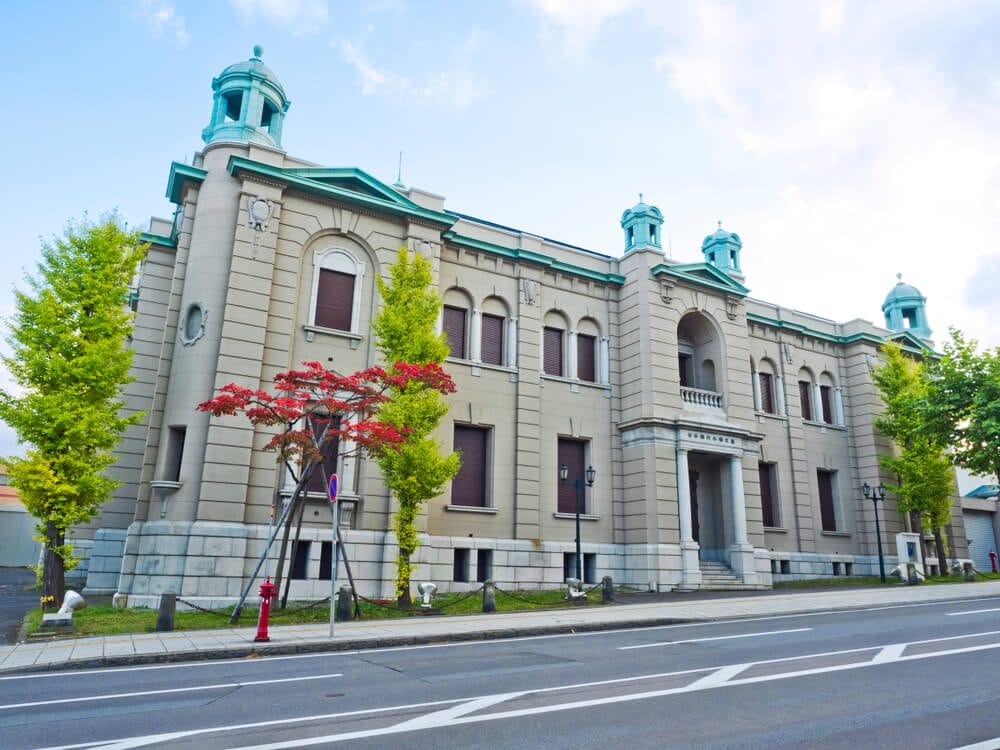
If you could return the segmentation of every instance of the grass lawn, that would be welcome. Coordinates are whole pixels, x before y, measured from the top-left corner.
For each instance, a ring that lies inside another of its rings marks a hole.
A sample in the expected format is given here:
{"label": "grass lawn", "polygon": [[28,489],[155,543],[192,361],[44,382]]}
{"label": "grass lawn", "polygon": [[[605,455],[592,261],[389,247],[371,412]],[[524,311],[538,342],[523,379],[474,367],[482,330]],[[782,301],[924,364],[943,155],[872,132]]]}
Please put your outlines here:
{"label": "grass lawn", "polygon": [[[151,609],[117,609],[109,605],[90,605],[74,613],[75,636],[83,636],[154,632],[158,612]],[[567,606],[564,588],[544,591],[507,591],[496,588],[496,611],[519,611],[561,608]],[[285,610],[271,609],[270,625],[329,622],[329,602],[314,604],[291,602]],[[232,608],[210,612],[178,609],[175,619],[175,630],[194,630],[228,628]],[[449,593],[434,596],[433,609],[439,614],[477,614],[482,612],[482,590],[471,593]],[[816,588],[850,586],[881,586],[879,577],[837,577],[776,583],[773,588]],[[422,616],[419,603],[404,611],[392,602],[379,602],[361,599],[361,620]],[[258,612],[256,608],[246,607],[234,627],[252,627],[257,623]],[[38,631],[43,612],[39,607],[27,614],[27,634]],[[963,575],[928,578],[923,585],[964,583]],[[597,587],[587,592],[587,604],[598,605],[602,603],[601,588]],[[977,580],[1000,580],[1000,574],[977,574]],[[887,578],[886,587],[903,585],[896,577]]]}

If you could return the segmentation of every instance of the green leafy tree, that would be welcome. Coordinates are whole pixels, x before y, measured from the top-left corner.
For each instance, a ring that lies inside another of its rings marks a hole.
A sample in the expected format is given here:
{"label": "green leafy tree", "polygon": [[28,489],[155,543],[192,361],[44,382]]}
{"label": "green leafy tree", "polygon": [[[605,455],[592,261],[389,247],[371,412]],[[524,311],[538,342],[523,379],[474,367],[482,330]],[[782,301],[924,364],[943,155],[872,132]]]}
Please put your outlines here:
{"label": "green leafy tree", "polygon": [[942,441],[949,445],[954,462],[973,473],[995,477],[1000,484],[1000,347],[978,353],[976,340],[966,340],[959,330],[950,329],[951,341],[945,345],[943,356],[927,365],[928,388],[925,406],[929,429]]}
{"label": "green leafy tree", "polygon": [[872,375],[885,404],[885,413],[875,421],[876,428],[896,443],[898,451],[892,455],[879,456],[880,465],[897,476],[898,484],[887,487],[896,494],[900,512],[917,514],[922,525],[933,530],[942,571],[947,572],[945,546],[940,530],[950,522],[951,500],[954,485],[952,464],[944,442],[927,428],[924,408],[927,399],[928,385],[923,363],[904,354],[897,343],[887,343],[883,348],[884,362]]}
{"label": "green leafy tree", "polygon": [[[415,523],[422,506],[426,501],[440,494],[459,469],[459,456],[455,453],[443,455],[433,433],[448,409],[442,393],[418,382],[395,388],[389,401],[381,406],[377,417],[382,421],[407,430],[400,450],[380,454],[378,462],[388,487],[399,504],[393,522],[398,541],[396,592],[399,603],[407,607],[411,602],[410,582],[412,573],[411,558],[419,544]],[[421,365],[443,362],[449,350],[443,335],[435,332],[435,325],[442,302],[433,287],[430,263],[418,255],[412,255],[404,248],[399,251],[396,262],[389,270],[389,280],[377,279],[383,304],[372,325],[379,350],[387,362]]]}
{"label": "green leafy tree", "polygon": [[123,344],[132,330],[132,316],[126,304],[131,283],[146,248],[137,233],[124,230],[113,215],[96,224],[70,225],[63,236],[43,245],[36,277],[25,277],[30,291],[15,290],[15,310],[7,339],[12,353],[2,359],[19,387],[20,395],[0,390],[0,417],[15,430],[21,443],[27,446],[24,456],[4,458],[12,485],[18,488],[22,502],[38,521],[37,528],[45,549],[42,573],[43,595],[61,602],[65,587],[65,573],[79,562],[65,536],[72,526],[91,520],[118,484],[106,471],[115,460],[112,451],[127,426],[141,420],[142,413],[124,414],[123,386],[128,382],[132,353]]}

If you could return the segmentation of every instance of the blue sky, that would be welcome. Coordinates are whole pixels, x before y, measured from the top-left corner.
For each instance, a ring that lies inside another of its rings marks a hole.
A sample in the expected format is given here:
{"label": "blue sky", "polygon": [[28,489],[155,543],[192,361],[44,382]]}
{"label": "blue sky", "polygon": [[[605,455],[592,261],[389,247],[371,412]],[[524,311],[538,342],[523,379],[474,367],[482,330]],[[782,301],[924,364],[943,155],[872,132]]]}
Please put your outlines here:
{"label": "blue sky", "polygon": [[[720,221],[743,239],[742,264],[752,296],[843,322],[858,317],[881,323],[880,305],[899,273],[923,292],[937,342],[954,326],[989,346],[1000,345],[1000,226],[1000,3],[983,1],[671,2],[664,0],[353,1],[317,0],[119,0],[99,3],[19,3],[7,9],[0,62],[5,72],[6,115],[0,118],[6,185],[0,211],[3,239],[0,315],[12,314],[12,289],[37,262],[39,238],[60,234],[67,221],[116,209],[130,225],[145,229],[149,215],[172,215],[164,193],[170,160],[191,161],[211,111],[211,79],[227,65],[248,58],[255,43],[292,100],[282,138],[289,154],[328,166],[356,166],[385,181],[395,182],[400,150],[403,182],[445,196],[448,208],[612,255],[622,253],[621,212],[642,196],[662,210],[670,255],[681,261],[700,260],[700,242]],[[16,440],[0,424],[0,456],[16,450]]]}

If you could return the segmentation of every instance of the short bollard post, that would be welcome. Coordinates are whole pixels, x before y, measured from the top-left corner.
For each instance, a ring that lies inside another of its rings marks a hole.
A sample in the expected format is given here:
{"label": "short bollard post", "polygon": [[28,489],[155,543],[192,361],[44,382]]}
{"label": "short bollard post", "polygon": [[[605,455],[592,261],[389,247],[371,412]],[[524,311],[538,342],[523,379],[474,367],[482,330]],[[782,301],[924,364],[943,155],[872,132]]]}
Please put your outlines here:
{"label": "short bollard post", "polygon": [[964,580],[967,582],[975,582],[976,578],[974,565],[970,562],[963,562],[963,568]]}
{"label": "short bollard post", "polygon": [[484,583],[483,592],[483,604],[482,611],[485,613],[489,613],[494,612],[496,608],[495,597],[495,585],[492,580],[488,580]]}
{"label": "short bollard post", "polygon": [[271,601],[275,594],[276,588],[268,576],[265,581],[260,585],[260,605],[257,634],[253,641],[258,642],[266,642],[270,640],[268,634],[268,624]]}
{"label": "short bollard post", "polygon": [[614,593],[613,580],[611,576],[604,576],[602,579],[602,601],[605,603],[612,603],[614,600]]}
{"label": "short bollard post", "polygon": [[348,621],[352,619],[352,607],[353,591],[350,586],[344,585],[339,588],[335,613],[337,621]]}
{"label": "short bollard post", "polygon": [[156,632],[169,632],[174,630],[176,606],[176,592],[166,592],[160,595],[159,608],[155,629]]}

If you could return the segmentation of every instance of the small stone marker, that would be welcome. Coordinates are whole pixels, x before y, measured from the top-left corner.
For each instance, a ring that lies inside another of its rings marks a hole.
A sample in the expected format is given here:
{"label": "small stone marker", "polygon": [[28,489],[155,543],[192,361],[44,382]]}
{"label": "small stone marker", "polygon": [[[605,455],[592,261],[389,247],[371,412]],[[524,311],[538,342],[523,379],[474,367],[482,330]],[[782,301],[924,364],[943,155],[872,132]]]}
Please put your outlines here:
{"label": "small stone marker", "polygon": [[159,610],[155,630],[157,632],[169,632],[174,630],[176,607],[176,592],[166,592],[160,595]]}

